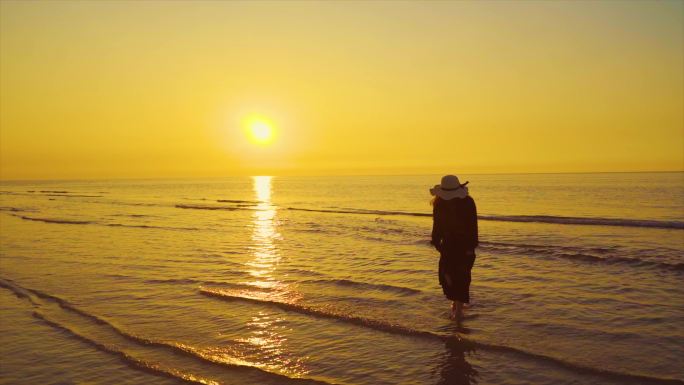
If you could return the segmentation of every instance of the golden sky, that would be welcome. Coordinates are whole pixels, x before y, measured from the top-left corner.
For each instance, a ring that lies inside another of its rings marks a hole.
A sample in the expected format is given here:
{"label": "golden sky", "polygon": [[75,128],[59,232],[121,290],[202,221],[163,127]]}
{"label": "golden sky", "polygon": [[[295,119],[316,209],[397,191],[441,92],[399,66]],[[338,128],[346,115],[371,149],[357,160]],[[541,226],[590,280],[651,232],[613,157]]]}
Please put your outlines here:
{"label": "golden sky", "polygon": [[[0,177],[4,179],[217,176],[260,174],[313,174],[549,172],[684,170],[684,1],[394,2],[254,2],[2,1],[0,8]],[[269,123],[276,135],[262,144],[246,136],[244,127],[251,118]]]}

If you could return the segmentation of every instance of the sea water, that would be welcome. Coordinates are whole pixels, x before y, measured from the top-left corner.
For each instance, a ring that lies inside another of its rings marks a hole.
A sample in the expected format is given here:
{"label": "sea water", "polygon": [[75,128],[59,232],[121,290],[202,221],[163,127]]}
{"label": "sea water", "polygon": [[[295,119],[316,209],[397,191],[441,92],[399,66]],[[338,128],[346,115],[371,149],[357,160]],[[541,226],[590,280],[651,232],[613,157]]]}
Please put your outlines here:
{"label": "sea water", "polygon": [[652,384],[684,383],[684,172],[598,174],[463,175],[478,206],[480,238],[471,289],[472,301],[461,324],[448,319],[449,307],[436,278],[438,254],[430,245],[431,213],[429,190],[441,176],[239,177],[221,179],[5,182],[0,185],[0,379],[3,384],[475,384]]}

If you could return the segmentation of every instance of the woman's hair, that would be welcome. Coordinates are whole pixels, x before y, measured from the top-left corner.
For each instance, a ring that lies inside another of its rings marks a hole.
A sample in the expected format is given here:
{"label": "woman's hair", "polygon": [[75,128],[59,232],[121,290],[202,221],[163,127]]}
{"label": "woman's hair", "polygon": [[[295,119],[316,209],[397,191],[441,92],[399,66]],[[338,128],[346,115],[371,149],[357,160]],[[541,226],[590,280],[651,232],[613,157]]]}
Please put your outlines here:
{"label": "woman's hair", "polygon": [[432,207],[433,206],[434,207],[440,200],[441,199],[437,196],[435,196],[431,199],[430,203]]}

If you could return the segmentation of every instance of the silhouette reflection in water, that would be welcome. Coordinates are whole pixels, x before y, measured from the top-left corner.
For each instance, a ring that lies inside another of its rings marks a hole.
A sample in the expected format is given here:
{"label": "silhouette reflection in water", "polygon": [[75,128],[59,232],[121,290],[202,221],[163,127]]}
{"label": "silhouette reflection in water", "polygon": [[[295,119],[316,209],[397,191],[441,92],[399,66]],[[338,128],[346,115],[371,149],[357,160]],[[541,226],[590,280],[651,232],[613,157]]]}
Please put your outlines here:
{"label": "silhouette reflection in water", "polygon": [[445,342],[445,347],[444,360],[440,372],[440,378],[437,385],[469,385],[478,383],[477,376],[478,372],[465,358],[466,351],[461,342],[456,339],[450,339]]}
{"label": "silhouette reflection in water", "polygon": [[443,359],[439,368],[439,380],[437,385],[469,385],[478,383],[478,372],[466,359],[466,353],[470,353],[475,350],[470,344],[464,343],[461,339],[457,337],[457,333],[464,334],[470,333],[470,330],[462,326],[462,319],[456,323],[455,328],[450,328],[449,332],[453,334],[453,338],[449,338],[445,343],[445,351],[443,354]]}

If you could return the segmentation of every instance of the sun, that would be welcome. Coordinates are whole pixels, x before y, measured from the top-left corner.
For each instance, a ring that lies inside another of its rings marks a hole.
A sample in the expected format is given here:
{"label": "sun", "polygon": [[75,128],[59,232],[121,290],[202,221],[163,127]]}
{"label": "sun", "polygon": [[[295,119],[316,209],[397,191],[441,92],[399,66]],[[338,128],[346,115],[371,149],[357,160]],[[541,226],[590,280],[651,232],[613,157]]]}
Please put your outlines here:
{"label": "sun", "polygon": [[253,117],[246,120],[246,132],[250,142],[260,145],[266,145],[273,142],[275,135],[275,131],[272,122],[266,118],[258,117]]}

